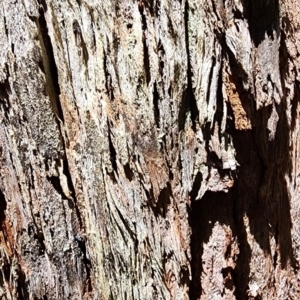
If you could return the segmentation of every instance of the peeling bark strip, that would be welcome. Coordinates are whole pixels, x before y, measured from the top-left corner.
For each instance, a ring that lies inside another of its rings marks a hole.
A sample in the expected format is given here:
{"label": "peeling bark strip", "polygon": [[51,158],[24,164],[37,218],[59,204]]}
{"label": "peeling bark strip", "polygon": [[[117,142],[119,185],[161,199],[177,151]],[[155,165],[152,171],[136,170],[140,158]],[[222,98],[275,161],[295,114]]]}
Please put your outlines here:
{"label": "peeling bark strip", "polygon": [[300,299],[299,269],[300,257],[299,181],[300,133],[299,119],[300,75],[300,18],[298,0],[243,1],[119,0],[114,1],[60,0],[2,0],[0,6],[0,195],[0,299],[226,299]]}

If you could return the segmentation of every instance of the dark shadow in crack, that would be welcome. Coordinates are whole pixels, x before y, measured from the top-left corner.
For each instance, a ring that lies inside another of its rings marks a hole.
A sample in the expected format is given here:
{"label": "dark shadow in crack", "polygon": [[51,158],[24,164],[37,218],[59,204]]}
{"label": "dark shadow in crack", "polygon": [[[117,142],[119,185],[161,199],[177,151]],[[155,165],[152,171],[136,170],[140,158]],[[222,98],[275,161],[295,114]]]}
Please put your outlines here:
{"label": "dark shadow in crack", "polygon": [[202,259],[203,251],[203,243],[207,243],[212,234],[212,230],[216,222],[227,225],[234,229],[233,204],[232,190],[228,193],[220,192],[212,192],[208,191],[200,200],[196,201],[192,200],[190,219],[192,231],[191,242],[191,249],[192,259],[191,263],[192,275],[192,280],[190,288],[190,299],[195,300],[200,298],[202,290],[206,288],[201,286],[201,277],[203,269],[203,263]]}
{"label": "dark shadow in crack", "polygon": [[[231,271],[236,290],[235,294],[237,299],[248,299],[247,292],[249,288],[250,263],[252,251],[247,239],[246,227],[249,226],[250,232],[265,254],[271,258],[275,267],[279,264],[281,268],[286,268],[290,263],[292,267],[297,267],[293,256],[291,232],[290,197],[286,179],[291,176],[292,168],[289,145],[289,133],[295,128],[296,109],[298,105],[296,98],[293,102],[291,128],[288,122],[286,96],[288,92],[284,84],[284,74],[286,74],[287,60],[286,50],[282,41],[280,49],[280,64],[283,92],[283,96],[279,105],[274,105],[279,117],[274,140],[269,140],[268,122],[273,107],[265,107],[257,111],[255,107],[255,102],[250,93],[243,90],[241,69],[236,62],[234,57],[230,56],[230,63],[232,74],[230,79],[235,85],[242,105],[252,125],[252,129],[245,131],[237,130],[234,126],[234,116],[230,105],[228,105],[228,114],[233,120],[227,119],[227,127],[226,132],[232,136],[237,160],[240,166],[236,172],[235,185],[228,194],[207,192],[199,201],[195,201],[201,182],[196,183],[190,196],[192,205],[190,216],[192,232],[191,242],[192,260],[192,280],[190,288],[190,299],[199,299],[202,292],[201,284],[203,244],[209,241],[215,221],[231,227],[238,239],[240,252],[235,269]],[[245,14],[249,23],[251,38],[256,46],[268,36],[272,36],[274,30],[278,35],[279,25],[279,6],[276,0],[266,1],[244,2]],[[270,242],[270,236],[274,237],[278,246],[278,252],[272,257]],[[211,139],[212,132],[208,132],[204,140]],[[217,112],[222,103],[218,100]],[[217,116],[214,122],[221,122]],[[208,153],[208,158],[214,157]],[[249,224],[244,224],[247,218]],[[216,163],[214,167],[220,168]],[[281,261],[276,261],[279,256]],[[209,147],[205,148],[209,152]]]}
{"label": "dark shadow in crack", "polygon": [[244,15],[248,21],[250,33],[252,40],[256,47],[268,36],[274,39],[273,32],[274,31],[276,32],[276,36],[278,36],[280,27],[279,24],[279,0],[253,0],[255,1],[247,0],[243,0],[244,11]]}

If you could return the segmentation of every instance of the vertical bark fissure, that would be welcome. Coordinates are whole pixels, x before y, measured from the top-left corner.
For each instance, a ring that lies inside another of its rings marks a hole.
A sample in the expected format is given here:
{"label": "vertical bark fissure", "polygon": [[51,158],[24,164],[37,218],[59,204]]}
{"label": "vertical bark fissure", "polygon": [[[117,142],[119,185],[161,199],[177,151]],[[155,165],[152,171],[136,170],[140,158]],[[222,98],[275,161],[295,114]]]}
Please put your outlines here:
{"label": "vertical bark fissure", "polygon": [[142,2],[140,2],[139,6],[139,10],[141,17],[142,24],[143,38],[142,36],[143,42],[143,49],[144,65],[146,80],[148,86],[151,79],[150,63],[149,54],[147,42],[147,37],[146,32],[148,28],[147,27],[147,19],[146,19],[144,3]]}
{"label": "vertical bark fissure", "polygon": [[105,84],[106,90],[110,100],[113,101],[114,101],[115,97],[114,96],[114,92],[112,84],[112,80],[111,76],[109,72],[108,60],[108,56],[105,50],[104,51],[103,68],[105,76]]}
{"label": "vertical bark fissure", "polygon": [[154,117],[157,128],[161,127],[160,126],[160,116],[159,103],[160,99],[159,94],[157,88],[157,84],[158,83],[154,82],[153,89],[153,101],[154,113]]}
{"label": "vertical bark fissure", "polygon": [[0,105],[2,106],[6,120],[9,120],[9,111],[11,107],[9,100],[9,95],[11,92],[11,90],[8,78],[10,77],[8,65],[6,64],[5,64],[7,76],[6,77],[3,81],[0,81]]}
{"label": "vertical bark fissure", "polygon": [[[42,50],[43,66],[44,64],[46,79],[46,89],[50,99],[51,104],[53,108],[54,113],[58,119],[64,122],[63,110],[62,109],[59,97],[60,93],[58,74],[57,68],[53,51],[52,43],[50,37],[48,33],[48,29],[44,14],[44,10],[40,9],[39,12],[39,16],[37,20],[37,25],[39,33],[39,37]],[[60,126],[60,124],[57,125]]]}
{"label": "vertical bark fissure", "polygon": [[182,113],[178,113],[181,120],[183,114],[183,119],[180,121],[179,119],[179,130],[183,129],[186,118],[186,114],[190,111],[194,132],[196,129],[196,125],[198,121],[199,112],[194,94],[192,82],[192,70],[190,58],[189,41],[189,5],[187,0],[185,2],[184,14],[185,36],[185,44],[187,56],[187,88],[183,95],[181,106]]}
{"label": "vertical bark fissure", "polygon": [[[46,20],[44,14],[47,9],[46,1],[42,1],[43,9],[39,10],[40,15],[37,20],[37,24],[39,32],[40,42],[42,50],[43,64],[46,77],[46,88],[54,113],[57,118],[57,122],[60,133],[61,140],[63,148],[62,170],[67,180],[67,187],[70,192],[70,195],[66,195],[64,190],[61,185],[60,178],[48,175],[48,179],[55,189],[62,197],[68,201],[70,209],[74,211],[79,224],[79,228],[74,228],[74,241],[76,241],[82,254],[82,261],[86,274],[86,282],[82,284],[86,287],[84,292],[88,293],[92,291],[91,262],[87,257],[85,242],[84,238],[79,238],[80,235],[84,234],[85,229],[83,226],[83,221],[78,206],[75,188],[74,187],[69,165],[66,148],[66,139],[63,131],[62,133],[64,120],[63,110],[60,101],[60,90],[58,72],[54,55],[51,39],[48,33],[48,29]],[[86,65],[88,60],[88,53],[80,30],[79,32],[75,32],[80,43],[79,47],[82,47],[83,55]],[[45,294],[44,297],[48,298]]]}

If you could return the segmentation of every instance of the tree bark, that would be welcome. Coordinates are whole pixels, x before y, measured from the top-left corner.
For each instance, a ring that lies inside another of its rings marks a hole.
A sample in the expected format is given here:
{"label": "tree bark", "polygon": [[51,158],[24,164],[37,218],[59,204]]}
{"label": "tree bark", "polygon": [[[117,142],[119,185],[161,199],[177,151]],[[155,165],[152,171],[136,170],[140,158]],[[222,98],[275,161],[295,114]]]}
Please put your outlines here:
{"label": "tree bark", "polygon": [[105,0],[1,0],[0,8],[0,299],[230,299],[300,299],[300,202],[299,125],[300,9],[297,0],[200,0]]}

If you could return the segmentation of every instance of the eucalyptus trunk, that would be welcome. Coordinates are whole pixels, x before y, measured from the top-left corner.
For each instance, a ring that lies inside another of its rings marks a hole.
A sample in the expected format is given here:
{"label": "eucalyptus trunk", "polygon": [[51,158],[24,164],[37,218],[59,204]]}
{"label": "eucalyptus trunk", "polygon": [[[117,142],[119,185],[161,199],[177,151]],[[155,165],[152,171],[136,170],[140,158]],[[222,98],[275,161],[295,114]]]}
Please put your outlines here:
{"label": "eucalyptus trunk", "polygon": [[67,0],[0,0],[0,298],[5,299],[139,299],[143,300],[170,299],[179,300],[214,299],[300,299],[300,116],[300,10],[298,0]]}

